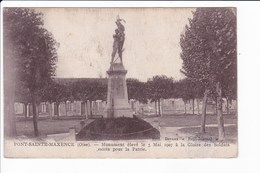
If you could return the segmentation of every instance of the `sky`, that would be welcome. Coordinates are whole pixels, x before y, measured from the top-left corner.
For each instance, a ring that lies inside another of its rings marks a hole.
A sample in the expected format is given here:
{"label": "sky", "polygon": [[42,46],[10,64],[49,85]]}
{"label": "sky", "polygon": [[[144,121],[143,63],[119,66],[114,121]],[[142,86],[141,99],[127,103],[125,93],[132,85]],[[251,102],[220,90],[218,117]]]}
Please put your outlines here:
{"label": "sky", "polygon": [[37,8],[36,10],[43,13],[44,27],[51,32],[56,40],[59,44],[58,52],[58,59],[56,73],[56,77],[81,78],[90,78],[107,77],[106,72],[110,65],[113,42],[113,37],[116,27],[115,20],[118,15],[127,22],[122,24],[125,26],[125,39],[123,57],[123,63],[127,71],[127,78],[135,78],[144,81],[156,75],[164,75],[178,79],[185,77],[180,72],[182,61],[180,57],[181,48],[179,47],[180,36],[184,31],[185,25],[188,24],[188,18],[192,18],[192,12],[195,8]]}

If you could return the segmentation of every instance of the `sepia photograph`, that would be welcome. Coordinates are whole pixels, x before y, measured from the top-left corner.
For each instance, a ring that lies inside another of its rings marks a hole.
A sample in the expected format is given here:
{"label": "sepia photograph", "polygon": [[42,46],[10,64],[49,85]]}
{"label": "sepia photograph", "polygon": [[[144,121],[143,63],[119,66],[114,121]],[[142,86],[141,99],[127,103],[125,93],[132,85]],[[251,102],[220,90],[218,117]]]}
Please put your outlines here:
{"label": "sepia photograph", "polygon": [[8,158],[236,158],[238,154],[238,133],[237,88],[237,9],[233,7],[156,7],[138,8],[122,7],[118,8],[96,7],[73,8],[65,7],[4,7],[2,12],[3,23],[3,92],[4,156]]}

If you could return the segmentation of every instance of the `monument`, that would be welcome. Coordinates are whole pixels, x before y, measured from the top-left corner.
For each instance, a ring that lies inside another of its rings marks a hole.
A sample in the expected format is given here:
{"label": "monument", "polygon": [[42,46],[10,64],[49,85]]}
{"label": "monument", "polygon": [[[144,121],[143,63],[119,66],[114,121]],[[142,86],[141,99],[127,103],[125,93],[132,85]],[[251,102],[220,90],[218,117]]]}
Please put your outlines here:
{"label": "monument", "polygon": [[124,50],[123,47],[124,42],[125,38],[125,32],[124,34],[125,29],[124,25],[120,22],[126,22],[118,16],[117,17],[116,24],[117,26],[117,30],[116,28],[115,33],[113,36],[114,41],[113,44],[113,48],[111,60],[110,67],[107,72],[108,76],[107,105],[107,109],[106,114],[104,117],[110,118],[125,117],[132,117],[133,115],[128,100],[128,95],[126,82],[126,78],[127,70],[124,68],[122,58],[122,54]]}

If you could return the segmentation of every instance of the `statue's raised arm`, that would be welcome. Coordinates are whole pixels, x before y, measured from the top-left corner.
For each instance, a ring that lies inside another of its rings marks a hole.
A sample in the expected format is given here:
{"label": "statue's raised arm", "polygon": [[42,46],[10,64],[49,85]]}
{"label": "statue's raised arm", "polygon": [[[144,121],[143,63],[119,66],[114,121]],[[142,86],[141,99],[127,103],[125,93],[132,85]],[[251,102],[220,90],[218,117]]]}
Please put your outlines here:
{"label": "statue's raised arm", "polygon": [[120,18],[119,15],[117,17],[116,24],[120,33],[124,33],[125,29],[124,25],[121,23],[121,21],[125,23],[125,20]]}

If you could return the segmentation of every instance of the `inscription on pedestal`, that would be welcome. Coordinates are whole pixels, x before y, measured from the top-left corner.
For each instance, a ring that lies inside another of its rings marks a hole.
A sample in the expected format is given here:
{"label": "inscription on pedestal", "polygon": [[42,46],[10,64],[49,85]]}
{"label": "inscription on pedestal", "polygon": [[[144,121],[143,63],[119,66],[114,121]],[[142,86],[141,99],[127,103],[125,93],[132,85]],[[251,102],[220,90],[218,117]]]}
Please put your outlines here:
{"label": "inscription on pedestal", "polygon": [[111,86],[113,94],[113,98],[122,98],[123,100],[124,96],[124,90],[123,83],[123,79],[121,78],[115,77],[117,78],[112,78],[111,81],[111,85],[113,86]]}

